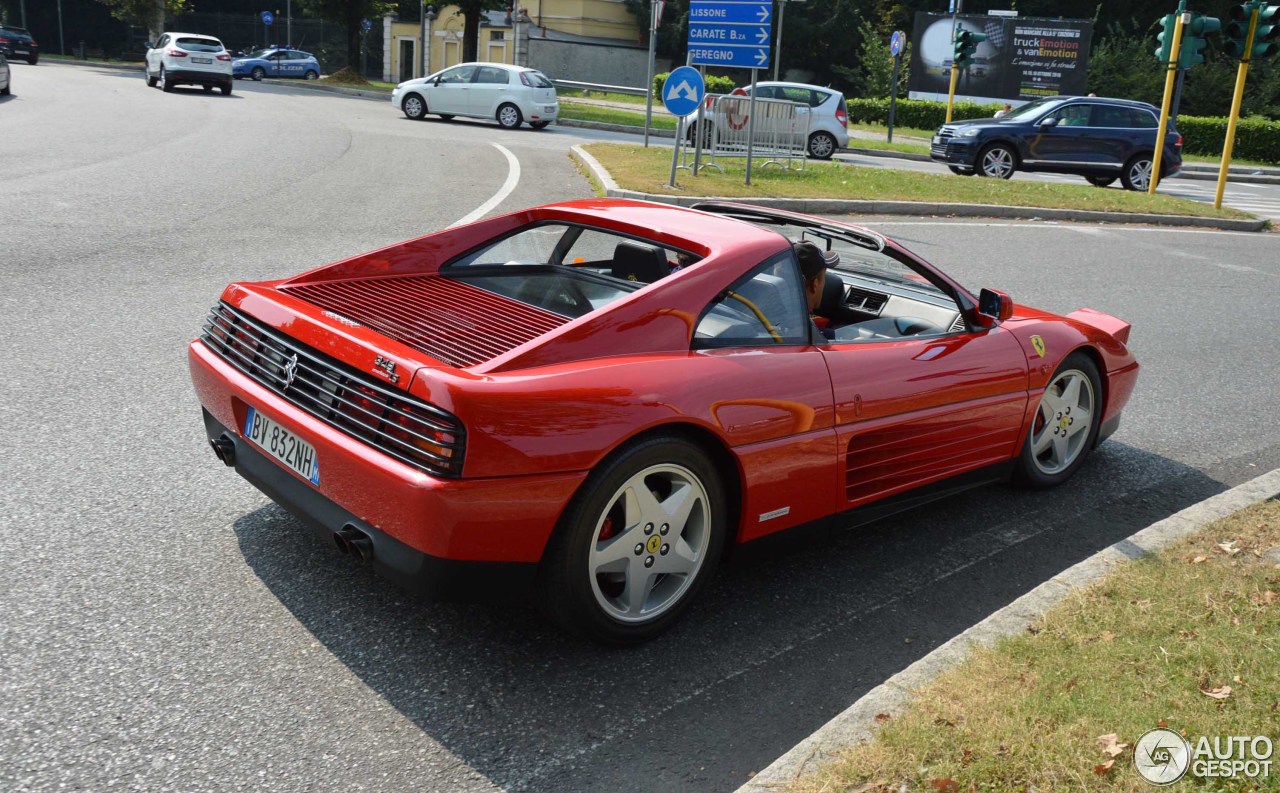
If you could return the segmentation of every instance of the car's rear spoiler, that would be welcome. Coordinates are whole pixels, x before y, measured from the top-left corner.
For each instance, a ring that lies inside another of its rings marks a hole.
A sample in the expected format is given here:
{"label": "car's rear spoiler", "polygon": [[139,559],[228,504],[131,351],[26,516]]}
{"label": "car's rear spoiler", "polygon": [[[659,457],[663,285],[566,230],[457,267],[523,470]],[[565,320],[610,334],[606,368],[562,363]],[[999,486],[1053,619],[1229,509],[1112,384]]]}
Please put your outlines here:
{"label": "car's rear spoiler", "polygon": [[1131,326],[1130,324],[1111,315],[1088,308],[1082,308],[1065,315],[1069,318],[1098,329],[1114,338],[1122,344],[1127,344],[1129,338]]}

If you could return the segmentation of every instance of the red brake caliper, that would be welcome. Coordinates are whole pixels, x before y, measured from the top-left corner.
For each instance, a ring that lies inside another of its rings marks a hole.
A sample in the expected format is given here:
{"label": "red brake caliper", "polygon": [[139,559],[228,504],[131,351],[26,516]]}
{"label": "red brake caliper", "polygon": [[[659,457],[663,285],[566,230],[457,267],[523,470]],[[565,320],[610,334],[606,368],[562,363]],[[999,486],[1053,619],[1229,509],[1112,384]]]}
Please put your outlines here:
{"label": "red brake caliper", "polygon": [[603,541],[612,538],[615,533],[612,517],[611,516],[604,519],[599,535],[599,540]]}

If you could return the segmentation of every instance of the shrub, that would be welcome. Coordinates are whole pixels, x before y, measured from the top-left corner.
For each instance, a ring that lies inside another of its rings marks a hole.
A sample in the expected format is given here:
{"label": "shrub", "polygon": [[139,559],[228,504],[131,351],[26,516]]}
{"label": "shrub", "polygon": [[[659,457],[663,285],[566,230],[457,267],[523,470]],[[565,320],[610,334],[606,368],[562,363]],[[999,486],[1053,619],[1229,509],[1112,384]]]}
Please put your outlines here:
{"label": "shrub", "polygon": [[[898,99],[894,124],[921,129],[935,129],[945,123],[946,104],[929,100]],[[850,123],[888,124],[889,99],[851,99],[846,102]],[[953,120],[961,120],[992,117],[1002,105],[996,104],[983,104],[961,101],[953,104]]]}
{"label": "shrub", "polygon": [[[1257,117],[1247,117],[1238,121],[1233,156],[1271,163],[1280,163],[1280,123]],[[1183,137],[1185,153],[1220,157],[1225,139],[1228,119],[1221,117],[1180,116],[1177,121],[1177,128]]]}
{"label": "shrub", "polygon": [[[736,88],[732,78],[713,75],[705,75],[706,92],[710,94],[726,94],[731,92]],[[670,72],[655,74],[653,85],[654,96],[661,101],[663,87]]]}

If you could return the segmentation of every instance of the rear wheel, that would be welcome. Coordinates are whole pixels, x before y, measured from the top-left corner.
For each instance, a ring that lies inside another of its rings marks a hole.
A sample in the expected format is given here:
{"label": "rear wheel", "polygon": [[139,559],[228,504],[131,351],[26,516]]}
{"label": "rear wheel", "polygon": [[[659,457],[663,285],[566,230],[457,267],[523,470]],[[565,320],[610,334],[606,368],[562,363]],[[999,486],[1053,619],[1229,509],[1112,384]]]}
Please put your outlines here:
{"label": "rear wheel", "polygon": [[27,58],[29,65],[36,65],[38,62],[38,56],[33,56]]}
{"label": "rear wheel", "polygon": [[402,100],[402,110],[409,119],[416,120],[421,120],[425,115],[427,110],[426,104],[422,97],[415,93],[411,93]]}
{"label": "rear wheel", "polygon": [[223,96],[230,96],[232,93],[232,85],[224,85],[219,87]]}
{"label": "rear wheel", "polygon": [[254,67],[251,73],[251,76],[254,81],[260,81],[264,79],[265,75],[265,71],[262,67],[258,66],[259,67]]}
{"label": "rear wheel", "polygon": [[809,156],[815,159],[831,159],[837,148],[837,142],[834,136],[826,132],[820,131],[812,134],[809,138],[807,147]]}
{"label": "rear wheel", "polygon": [[1009,179],[1016,169],[1016,157],[1012,149],[1003,144],[993,144],[982,151],[979,156],[978,167],[977,171],[980,176],[992,178]]}
{"label": "rear wheel", "polygon": [[1125,189],[1136,191],[1145,191],[1149,189],[1153,171],[1153,163],[1151,155],[1141,154],[1130,159],[1121,173],[1121,181]]}
{"label": "rear wheel", "polygon": [[214,86],[210,85],[203,85],[202,90],[206,93],[212,93]]}
{"label": "rear wheel", "polygon": [[1102,188],[1107,187],[1116,181],[1116,177],[1113,176],[1109,177],[1085,176],[1086,180],[1093,186]]}
{"label": "rear wheel", "polygon": [[544,557],[539,578],[540,602],[549,616],[569,629],[605,643],[622,645],[639,643],[655,637],[674,622],[714,574],[725,541],[726,507],[723,487],[710,460],[698,446],[677,436],[656,436],[620,451],[594,470],[567,509]]}
{"label": "rear wheel", "polygon": [[509,129],[514,129],[519,127],[523,120],[520,110],[513,104],[508,103],[500,106],[497,111],[496,116],[497,120],[502,127]]}
{"label": "rear wheel", "polygon": [[544,129],[551,123],[548,121],[537,121],[535,122],[530,122],[530,127],[536,130]]}
{"label": "rear wheel", "polygon": [[144,77],[148,87],[154,87],[158,83],[157,78],[153,77],[151,74],[148,66],[144,64]]}
{"label": "rear wheel", "polygon": [[1058,485],[1070,478],[1083,463],[1095,441],[1102,416],[1102,391],[1099,373],[1092,359],[1083,352],[1075,352],[1066,358],[1054,373],[1041,397],[1040,402],[1015,470],[1015,480],[1020,484],[1034,488],[1045,488]]}

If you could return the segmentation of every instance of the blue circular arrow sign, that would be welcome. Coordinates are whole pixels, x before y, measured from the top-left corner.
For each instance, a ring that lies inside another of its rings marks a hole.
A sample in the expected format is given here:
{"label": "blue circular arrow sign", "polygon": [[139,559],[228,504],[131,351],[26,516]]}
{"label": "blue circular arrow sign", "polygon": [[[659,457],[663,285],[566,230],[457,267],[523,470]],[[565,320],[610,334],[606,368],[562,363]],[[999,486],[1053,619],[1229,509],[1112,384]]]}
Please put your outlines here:
{"label": "blue circular arrow sign", "polygon": [[890,44],[891,55],[897,57],[902,51],[904,45],[905,35],[902,31],[895,31],[892,36]]}
{"label": "blue circular arrow sign", "polygon": [[696,111],[705,94],[705,83],[699,71],[689,66],[683,66],[671,71],[662,87],[662,101],[668,111],[677,116],[686,116]]}
{"label": "blue circular arrow sign", "polygon": [[273,14],[269,11],[263,11],[261,15],[261,19],[263,24],[269,26],[273,24],[274,20]]}
{"label": "blue circular arrow sign", "polygon": [[361,26],[363,30],[367,31],[371,29],[372,25],[371,21],[366,18],[362,20]]}

